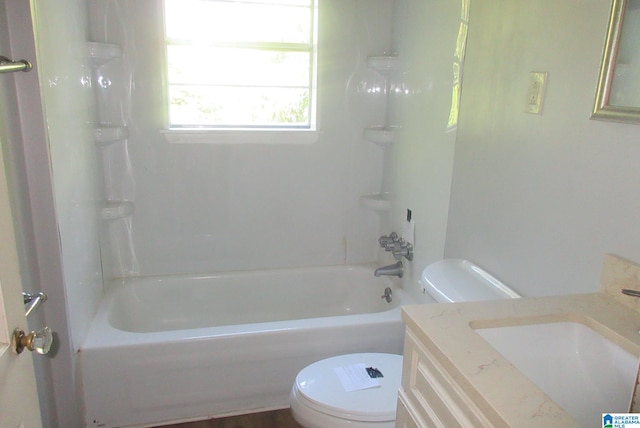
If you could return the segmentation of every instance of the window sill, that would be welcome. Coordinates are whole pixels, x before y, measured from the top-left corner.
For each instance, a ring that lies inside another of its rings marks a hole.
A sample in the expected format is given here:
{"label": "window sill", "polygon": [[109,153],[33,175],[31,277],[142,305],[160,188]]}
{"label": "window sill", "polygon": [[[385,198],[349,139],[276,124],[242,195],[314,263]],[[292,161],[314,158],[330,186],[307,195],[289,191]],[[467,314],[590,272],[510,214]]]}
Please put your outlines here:
{"label": "window sill", "polygon": [[313,144],[317,141],[322,131],[301,129],[287,130],[270,130],[268,129],[258,130],[187,130],[169,129],[161,131],[165,139],[169,143],[182,144],[196,143],[217,144]]}

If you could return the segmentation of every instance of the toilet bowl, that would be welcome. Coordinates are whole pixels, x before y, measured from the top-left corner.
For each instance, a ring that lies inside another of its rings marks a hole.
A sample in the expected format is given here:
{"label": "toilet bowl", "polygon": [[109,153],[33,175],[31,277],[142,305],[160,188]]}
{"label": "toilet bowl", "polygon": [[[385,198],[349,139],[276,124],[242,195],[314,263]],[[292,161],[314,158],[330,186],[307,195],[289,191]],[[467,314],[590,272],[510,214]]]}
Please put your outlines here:
{"label": "toilet bowl", "polygon": [[[290,395],[290,404],[294,419],[305,428],[339,428],[394,427],[398,389],[401,381],[402,363],[402,355],[375,353],[341,355],[318,361],[304,368],[298,373]],[[520,297],[517,293],[485,271],[467,260],[459,259],[449,259],[436,262],[424,269],[420,281],[421,286],[438,302],[455,302],[515,298]],[[360,363],[377,368],[383,373],[379,387],[347,392],[333,369]]]}
{"label": "toilet bowl", "polygon": [[[342,355],[318,361],[304,368],[298,373],[290,395],[291,409],[294,419],[305,428],[363,428],[369,427],[390,428],[395,426],[396,405],[402,370],[402,355],[379,353],[359,353]],[[383,377],[377,378],[381,386],[348,392],[347,391],[333,369],[361,363],[379,370]]]}

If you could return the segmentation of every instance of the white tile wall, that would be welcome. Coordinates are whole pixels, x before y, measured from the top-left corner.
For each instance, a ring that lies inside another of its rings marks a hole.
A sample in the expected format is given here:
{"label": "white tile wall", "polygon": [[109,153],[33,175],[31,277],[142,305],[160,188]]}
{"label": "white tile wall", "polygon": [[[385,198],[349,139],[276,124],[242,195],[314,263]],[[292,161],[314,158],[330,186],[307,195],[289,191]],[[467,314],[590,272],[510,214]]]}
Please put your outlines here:
{"label": "white tile wall", "polygon": [[[119,261],[113,260],[109,270],[114,274],[162,274],[334,264],[369,261],[375,258],[380,219],[378,214],[360,207],[359,195],[381,191],[384,153],[381,148],[362,139],[363,127],[385,123],[385,99],[363,93],[361,83],[378,84],[381,77],[365,67],[366,56],[388,51],[391,43],[391,19],[393,2],[389,0],[326,0],[320,4],[320,68],[319,72],[321,137],[311,145],[281,144],[258,145],[170,144],[162,137],[163,117],[160,1],[119,0],[91,2],[91,30],[94,41],[122,44],[124,77],[121,82],[113,80],[109,91],[118,92],[123,96],[122,118],[130,130],[126,157],[111,157],[108,188],[134,195],[136,209],[131,221],[131,239],[117,239],[111,253],[126,255]],[[128,172],[126,183],[121,183],[123,172]],[[126,259],[127,255],[135,258],[136,264]],[[131,166],[122,164],[125,158]]]}
{"label": "white tile wall", "polygon": [[418,0],[397,0],[395,4],[394,23],[394,45],[405,65],[402,92],[393,97],[394,115],[402,128],[394,147],[395,152],[390,173],[393,192],[396,196],[393,206],[390,228],[400,233],[407,209],[412,209],[412,217],[415,222],[415,259],[411,262],[405,261],[405,289],[417,294],[419,289],[417,282],[424,267],[443,257],[448,212],[450,187],[456,136],[456,130],[447,128],[452,96],[453,78],[453,65],[463,2],[425,2]]}

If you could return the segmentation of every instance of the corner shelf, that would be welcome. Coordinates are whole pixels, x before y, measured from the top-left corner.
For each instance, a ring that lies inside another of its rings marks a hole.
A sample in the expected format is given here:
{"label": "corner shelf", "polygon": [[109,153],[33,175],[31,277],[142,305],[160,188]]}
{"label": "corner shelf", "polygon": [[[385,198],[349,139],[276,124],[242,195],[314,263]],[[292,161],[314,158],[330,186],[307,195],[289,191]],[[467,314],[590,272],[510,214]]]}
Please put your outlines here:
{"label": "corner shelf", "polygon": [[[385,77],[385,96],[389,94],[390,81],[390,77],[402,70],[402,60],[396,55],[372,55],[367,57],[366,62],[368,68],[377,72],[381,75]],[[394,142],[397,131],[400,127],[388,125],[382,126],[373,126],[364,128],[363,133],[363,138],[384,148],[388,147]],[[392,195],[389,191],[360,195],[360,203],[364,208],[381,213],[390,211]]]}
{"label": "corner shelf", "polygon": [[367,64],[368,68],[372,69],[385,76],[388,76],[400,70],[402,66],[401,61],[399,57],[395,55],[377,55],[367,57]]}
{"label": "corner shelf", "polygon": [[376,144],[382,147],[386,147],[394,142],[396,132],[399,128],[396,126],[378,126],[376,127],[369,127],[364,129],[363,133],[363,137],[367,140]]}
{"label": "corner shelf", "polygon": [[391,193],[387,192],[382,192],[380,193],[375,193],[363,195],[360,198],[361,205],[366,208],[375,211],[381,212],[385,212],[390,210],[391,200]]}
{"label": "corner shelf", "polygon": [[104,146],[126,139],[128,136],[128,128],[125,126],[102,125],[94,128],[94,139],[97,144]]}
{"label": "corner shelf", "polygon": [[98,42],[86,42],[89,57],[93,66],[98,67],[114,59],[122,57],[122,50],[120,46],[115,44],[104,43]]}
{"label": "corner shelf", "polygon": [[132,215],[135,209],[134,203],[131,201],[109,201],[101,210],[100,215],[103,220],[114,220],[130,216]]}

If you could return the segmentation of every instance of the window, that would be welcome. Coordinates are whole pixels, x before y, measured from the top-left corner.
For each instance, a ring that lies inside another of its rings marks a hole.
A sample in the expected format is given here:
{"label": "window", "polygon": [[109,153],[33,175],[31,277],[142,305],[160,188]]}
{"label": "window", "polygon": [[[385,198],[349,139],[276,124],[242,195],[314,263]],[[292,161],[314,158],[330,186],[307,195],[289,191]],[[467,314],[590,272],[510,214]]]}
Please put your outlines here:
{"label": "window", "polygon": [[168,74],[168,116],[170,129],[230,130],[275,129],[315,129],[316,15],[315,0],[165,0],[166,53]]}

